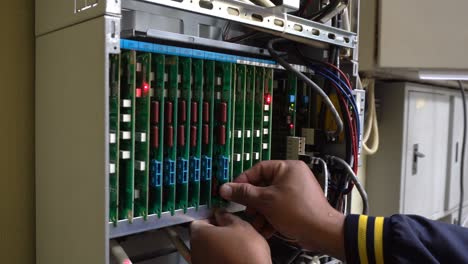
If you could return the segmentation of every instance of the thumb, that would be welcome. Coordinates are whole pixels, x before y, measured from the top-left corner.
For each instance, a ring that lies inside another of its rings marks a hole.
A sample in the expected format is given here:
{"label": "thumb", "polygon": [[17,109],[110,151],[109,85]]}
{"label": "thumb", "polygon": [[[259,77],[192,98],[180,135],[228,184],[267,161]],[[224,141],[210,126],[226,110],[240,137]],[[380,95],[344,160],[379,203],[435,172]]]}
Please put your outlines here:
{"label": "thumb", "polygon": [[224,199],[238,203],[246,206],[251,207],[258,209],[262,209],[260,205],[263,202],[261,198],[265,188],[255,186],[248,183],[227,183],[222,185],[220,189],[220,194]]}
{"label": "thumb", "polygon": [[238,225],[242,224],[243,220],[237,216],[230,213],[218,210],[219,211],[215,211],[215,219],[218,226],[227,226]]}

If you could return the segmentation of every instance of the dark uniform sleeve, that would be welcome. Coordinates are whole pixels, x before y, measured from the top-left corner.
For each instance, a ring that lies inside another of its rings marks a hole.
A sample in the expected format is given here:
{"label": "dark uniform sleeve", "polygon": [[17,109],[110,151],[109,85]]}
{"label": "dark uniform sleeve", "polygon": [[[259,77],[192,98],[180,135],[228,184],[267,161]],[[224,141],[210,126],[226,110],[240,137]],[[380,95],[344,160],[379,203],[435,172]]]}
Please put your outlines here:
{"label": "dark uniform sleeve", "polygon": [[453,225],[429,220],[420,216],[400,215],[394,215],[388,218],[380,217],[372,217],[364,215],[350,215],[346,217],[345,226],[345,241],[346,259],[348,264],[359,263],[375,263],[379,264],[388,263],[468,263],[468,229]]}

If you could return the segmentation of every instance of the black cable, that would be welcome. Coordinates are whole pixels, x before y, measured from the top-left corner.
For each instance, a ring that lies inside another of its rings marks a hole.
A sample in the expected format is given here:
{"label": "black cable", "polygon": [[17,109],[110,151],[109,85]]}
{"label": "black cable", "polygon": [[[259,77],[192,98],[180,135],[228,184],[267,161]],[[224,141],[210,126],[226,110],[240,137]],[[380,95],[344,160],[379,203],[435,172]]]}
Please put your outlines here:
{"label": "black cable", "polygon": [[285,263],[290,264],[294,263],[294,262],[297,258],[298,257],[301,255],[302,251],[303,250],[300,250],[296,251],[290,259]]}
{"label": "black cable", "polygon": [[369,206],[367,193],[366,192],[362,186],[359,180],[353,170],[348,163],[340,158],[334,156],[330,156],[330,159],[340,164],[346,169],[348,173],[351,177],[351,179],[356,187],[362,199],[363,203],[363,214],[367,215]]}
{"label": "black cable", "polygon": [[[350,129],[351,125],[353,121],[345,118],[343,120],[344,125],[345,147],[346,148],[345,153],[345,160],[350,164],[352,160],[352,137]],[[339,48],[333,45],[330,49],[329,63],[336,65],[338,58]],[[303,60],[304,64],[307,65],[307,63],[314,63],[319,62],[309,58],[301,51],[296,44],[296,49],[298,53],[298,57]],[[325,125],[324,124],[325,108],[324,104],[321,104],[319,112],[319,119],[318,124],[321,129],[324,129]],[[340,111],[343,115],[346,111],[347,106],[343,104],[342,100],[338,100]],[[325,87],[329,89],[326,90],[331,90],[331,82],[325,79]],[[330,92],[325,92],[328,94]]]}
{"label": "black cable", "polygon": [[460,225],[461,227],[462,221],[463,204],[464,200],[464,172],[465,150],[466,144],[467,122],[467,107],[466,103],[465,92],[463,84],[461,81],[458,81],[460,88],[461,93],[463,102],[463,130],[462,145],[461,156],[460,177],[460,198],[459,202],[458,219],[458,225]]}
{"label": "black cable", "polygon": [[352,138],[351,127],[353,123],[353,121],[348,118],[347,119],[346,110],[348,107],[342,100],[338,100],[340,108],[341,113],[343,113],[343,117],[345,127],[344,132],[344,136],[345,136],[344,140],[345,146],[345,160],[349,163],[351,163],[353,157],[352,152],[353,145],[352,142]]}
{"label": "black cable", "polygon": [[313,0],[304,0],[302,4],[298,11],[293,14],[296,16],[302,17],[302,14],[303,16],[306,11],[307,13],[307,8],[311,5]]}
{"label": "black cable", "polygon": [[312,14],[307,18],[314,21],[317,21],[324,17],[331,12],[340,4],[341,0],[333,0],[329,2],[329,4],[318,11]]}
{"label": "black cable", "polygon": [[231,26],[232,26],[230,21],[228,22],[227,22],[225,26],[223,28],[221,36],[221,37],[224,42],[227,38],[228,33],[229,33]]}
{"label": "black cable", "polygon": [[293,72],[317,93],[322,97],[324,102],[327,106],[331,112],[336,122],[337,126],[337,131],[335,131],[335,136],[337,139],[343,130],[343,122],[337,110],[330,99],[324,91],[314,82],[301,72],[295,68],[285,60],[279,56],[278,52],[274,49],[274,45],[280,42],[287,41],[281,38],[276,38],[278,39],[273,39],[268,42],[268,49],[271,56],[282,66],[287,70]]}
{"label": "black cable", "polygon": [[164,248],[153,252],[141,254],[142,255],[133,256],[131,259],[133,263],[143,262],[144,261],[153,260],[157,258],[169,255],[178,252],[176,248]]}

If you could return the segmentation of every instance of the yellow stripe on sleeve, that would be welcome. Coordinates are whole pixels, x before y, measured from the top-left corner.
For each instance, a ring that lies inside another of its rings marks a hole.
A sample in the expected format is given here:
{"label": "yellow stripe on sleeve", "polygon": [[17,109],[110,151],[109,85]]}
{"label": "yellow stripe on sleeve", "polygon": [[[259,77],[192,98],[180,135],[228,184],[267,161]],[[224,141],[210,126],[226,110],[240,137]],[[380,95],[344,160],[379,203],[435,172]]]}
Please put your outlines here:
{"label": "yellow stripe on sleeve", "polygon": [[363,264],[368,264],[367,248],[366,240],[367,228],[368,216],[366,215],[362,215],[359,217],[358,230],[358,247],[360,259],[360,263]]}
{"label": "yellow stripe on sleeve", "polygon": [[384,217],[378,217],[375,219],[374,240],[375,254],[376,264],[384,264],[383,247],[383,233],[384,221]]}

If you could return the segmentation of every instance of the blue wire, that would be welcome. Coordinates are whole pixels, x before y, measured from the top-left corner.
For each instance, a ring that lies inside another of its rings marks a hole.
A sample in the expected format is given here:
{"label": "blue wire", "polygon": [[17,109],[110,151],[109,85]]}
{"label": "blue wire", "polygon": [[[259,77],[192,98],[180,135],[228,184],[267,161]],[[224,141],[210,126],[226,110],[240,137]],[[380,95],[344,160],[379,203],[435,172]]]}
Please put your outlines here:
{"label": "blue wire", "polygon": [[[357,135],[357,141],[358,147],[360,144],[360,118],[354,98],[349,89],[346,91],[334,78],[338,79],[338,80],[348,88],[350,88],[346,83],[335,74],[331,73],[330,71],[331,76],[328,75],[324,73],[317,69],[315,72],[334,83],[336,87],[340,90],[342,94],[346,95],[347,100],[351,103],[354,113],[356,119]],[[312,67],[315,68],[317,67]]]}
{"label": "blue wire", "polygon": [[358,144],[360,141],[360,119],[358,111],[353,95],[351,94],[346,93],[342,86],[338,83],[334,79],[329,76],[328,76],[322,72],[318,71],[316,71],[318,74],[326,78],[334,83],[338,88],[346,97],[351,104],[355,115],[356,121],[357,130],[358,138]]}
{"label": "blue wire", "polygon": [[315,72],[328,79],[334,83],[338,88],[341,92],[341,93],[345,95],[348,100],[351,104],[355,115],[356,121],[357,130],[358,136],[358,144],[360,141],[360,119],[356,104],[355,103],[354,97],[351,95],[346,93],[344,88],[332,78],[328,76],[322,72],[318,71]]}
{"label": "blue wire", "polygon": [[[325,68],[323,68],[330,76],[327,75],[321,72],[320,71],[320,75],[328,79],[328,80],[332,80],[332,76],[333,77],[346,87],[349,89],[343,89],[342,86],[337,84],[335,80],[334,83],[337,87],[341,88],[340,90],[342,93],[347,95],[347,98],[351,103],[354,109],[353,109],[356,114],[357,120],[359,120],[359,116],[357,110],[357,105],[356,105],[354,97],[351,92],[351,87],[349,87],[347,83],[336,74],[329,70]],[[312,64],[312,67],[317,69],[318,70],[316,66],[315,68]],[[359,121],[358,124],[360,124]]]}
{"label": "blue wire", "polygon": [[[346,87],[349,89],[344,89],[341,87],[343,89],[340,89],[346,93],[343,94],[346,94],[348,99],[351,103],[353,107],[354,112],[358,114],[357,110],[357,106],[353,95],[351,91],[351,89],[343,79],[342,79],[337,75],[327,69],[325,69],[331,76],[326,76],[326,75],[322,73],[320,74],[330,80],[332,80],[332,77],[333,77]],[[359,120],[359,115],[356,115],[358,120]],[[336,82],[334,83],[338,85]],[[340,84],[339,86],[341,86]]]}
{"label": "blue wire", "polygon": [[325,67],[324,67],[320,69],[325,71],[326,71],[326,72],[334,77],[338,80],[346,87],[348,88],[347,90],[352,96],[352,88],[350,87],[349,86],[343,79],[344,78],[340,78],[340,74],[339,76],[338,74],[333,72]]}

